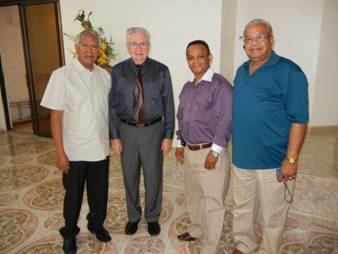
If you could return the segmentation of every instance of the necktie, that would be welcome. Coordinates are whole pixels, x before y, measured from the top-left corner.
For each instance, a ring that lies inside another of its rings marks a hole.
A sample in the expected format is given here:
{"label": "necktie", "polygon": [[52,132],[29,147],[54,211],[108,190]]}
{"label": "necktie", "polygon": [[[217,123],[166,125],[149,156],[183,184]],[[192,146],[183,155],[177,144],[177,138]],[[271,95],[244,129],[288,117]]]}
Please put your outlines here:
{"label": "necktie", "polygon": [[143,66],[141,65],[137,65],[137,89],[136,96],[135,96],[137,101],[136,106],[137,104],[137,110],[136,110],[139,122],[143,122],[144,118],[144,92],[143,83],[142,72]]}

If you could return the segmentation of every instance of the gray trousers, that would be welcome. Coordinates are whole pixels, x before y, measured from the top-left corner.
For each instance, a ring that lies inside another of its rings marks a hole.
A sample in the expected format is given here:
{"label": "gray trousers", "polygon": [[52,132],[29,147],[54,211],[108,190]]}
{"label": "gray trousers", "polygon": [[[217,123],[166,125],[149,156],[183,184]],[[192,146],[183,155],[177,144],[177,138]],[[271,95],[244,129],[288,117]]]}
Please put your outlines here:
{"label": "gray trousers", "polygon": [[144,211],[146,222],[154,222],[159,220],[159,218],[162,206],[162,193],[163,171],[163,155],[161,149],[161,145],[163,140],[164,130],[164,122],[160,122],[149,126],[140,128],[121,123],[120,130],[120,137],[122,144],[122,153],[121,158],[126,195],[128,219],[133,222],[139,220],[142,214],[139,191],[141,166],[143,171],[145,190],[145,207]]}

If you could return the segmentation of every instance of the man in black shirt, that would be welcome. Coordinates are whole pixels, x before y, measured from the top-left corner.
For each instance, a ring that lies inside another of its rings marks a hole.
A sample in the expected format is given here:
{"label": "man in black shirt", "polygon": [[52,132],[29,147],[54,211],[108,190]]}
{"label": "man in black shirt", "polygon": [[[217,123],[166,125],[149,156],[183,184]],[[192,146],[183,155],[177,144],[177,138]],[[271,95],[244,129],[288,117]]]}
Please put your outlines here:
{"label": "man in black shirt", "polygon": [[160,227],[158,223],[162,205],[163,156],[170,150],[174,131],[174,105],[171,79],[169,69],[164,65],[148,57],[150,46],[150,34],[146,29],[139,27],[132,27],[127,30],[127,47],[130,58],[114,66],[112,70],[112,85],[109,97],[109,125],[111,144],[114,154],[121,157],[126,194],[128,217],[128,222],[125,228],[125,233],[129,235],[136,233],[142,213],[139,194],[140,172],[142,166],[145,186],[145,218],[148,223],[148,231],[150,235],[159,235]]}

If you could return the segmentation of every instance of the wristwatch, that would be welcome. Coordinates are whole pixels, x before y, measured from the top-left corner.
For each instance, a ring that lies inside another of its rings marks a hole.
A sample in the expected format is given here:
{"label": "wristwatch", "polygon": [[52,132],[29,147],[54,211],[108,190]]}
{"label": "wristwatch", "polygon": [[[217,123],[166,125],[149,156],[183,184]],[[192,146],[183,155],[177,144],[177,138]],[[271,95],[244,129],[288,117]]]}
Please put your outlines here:
{"label": "wristwatch", "polygon": [[211,149],[209,153],[213,156],[216,157],[220,156],[218,155],[220,154],[216,152],[212,150]]}
{"label": "wristwatch", "polygon": [[291,164],[295,164],[297,159],[290,157],[287,156],[286,158],[289,163]]}

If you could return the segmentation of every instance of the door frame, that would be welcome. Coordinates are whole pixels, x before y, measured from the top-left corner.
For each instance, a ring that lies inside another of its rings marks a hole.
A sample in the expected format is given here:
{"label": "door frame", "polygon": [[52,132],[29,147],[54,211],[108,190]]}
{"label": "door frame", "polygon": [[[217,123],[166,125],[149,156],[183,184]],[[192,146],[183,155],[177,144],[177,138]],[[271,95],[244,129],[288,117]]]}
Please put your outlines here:
{"label": "door frame", "polygon": [[[26,15],[24,7],[28,5],[33,5],[53,3],[55,4],[55,10],[57,17],[56,21],[58,33],[57,34],[58,38],[59,56],[61,60],[61,65],[64,65],[65,61],[64,54],[63,40],[62,33],[60,7],[59,0],[0,0],[0,7],[14,5],[18,6],[20,20],[20,24],[22,36],[23,47],[27,81],[29,96],[31,116],[32,116],[33,134],[40,136],[50,136],[39,132],[37,121],[37,112],[36,97],[35,93],[34,88],[33,70],[31,64],[31,57],[29,43],[29,38],[28,34],[27,25]],[[0,82],[4,107],[6,122],[7,129],[10,130],[11,129],[9,113],[9,107],[6,93],[6,89],[3,74],[1,70],[0,77]]]}
{"label": "door frame", "polygon": [[10,121],[9,106],[7,98],[5,83],[2,64],[1,57],[1,53],[0,55],[0,87],[2,99],[3,106],[5,118],[6,126],[7,130],[10,130],[11,128]]}

